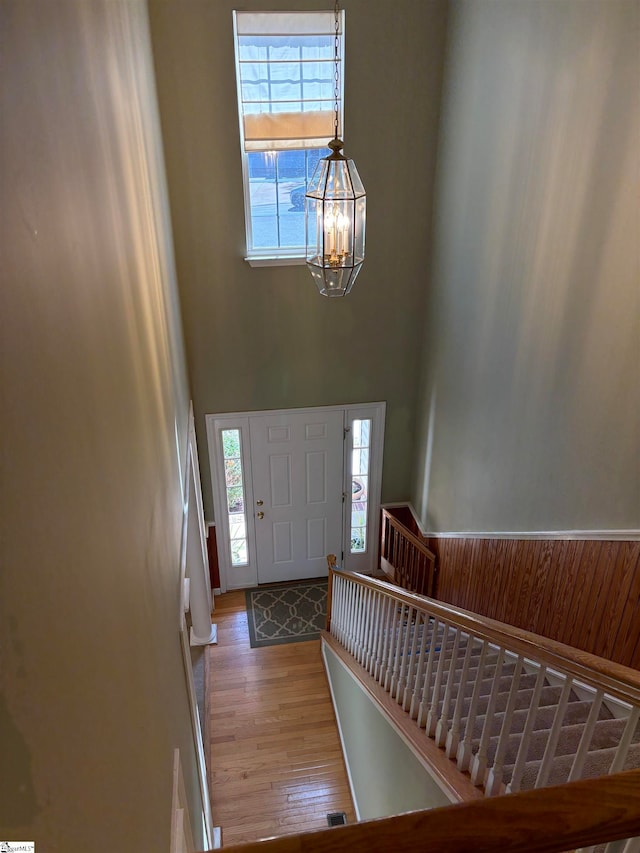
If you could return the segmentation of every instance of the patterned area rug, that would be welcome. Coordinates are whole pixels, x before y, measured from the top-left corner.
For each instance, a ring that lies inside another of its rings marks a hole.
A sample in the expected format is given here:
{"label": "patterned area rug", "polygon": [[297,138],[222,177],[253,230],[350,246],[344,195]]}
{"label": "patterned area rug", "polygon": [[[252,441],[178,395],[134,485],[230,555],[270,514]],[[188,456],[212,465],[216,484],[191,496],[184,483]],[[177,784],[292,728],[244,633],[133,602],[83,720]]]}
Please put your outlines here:
{"label": "patterned area rug", "polygon": [[327,580],[323,578],[286,585],[263,586],[246,591],[246,606],[251,648],[257,648],[270,645],[305,641],[319,638],[319,632],[325,628],[327,593]]}

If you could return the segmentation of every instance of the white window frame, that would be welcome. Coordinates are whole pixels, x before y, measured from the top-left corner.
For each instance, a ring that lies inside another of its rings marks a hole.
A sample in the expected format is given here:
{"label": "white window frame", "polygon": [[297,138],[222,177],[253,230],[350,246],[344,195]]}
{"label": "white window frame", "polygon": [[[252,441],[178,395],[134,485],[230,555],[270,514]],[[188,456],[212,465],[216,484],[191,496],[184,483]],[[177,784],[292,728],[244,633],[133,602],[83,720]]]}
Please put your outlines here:
{"label": "white window frame", "polygon": [[[233,16],[235,70],[237,95],[244,204],[246,240],[246,254],[244,259],[253,267],[270,266],[304,265],[306,261],[306,247],[304,243],[300,246],[287,248],[277,247],[253,248],[253,231],[251,211],[250,181],[248,153],[245,149],[244,129],[242,113],[238,43],[236,12],[234,11]],[[340,65],[339,88],[339,124],[344,138],[344,79],[345,57],[345,13],[343,9],[339,12],[341,32],[339,43]],[[332,152],[327,148],[326,157]],[[314,151],[316,145],[308,149]]]}
{"label": "white window frame", "polygon": [[[350,571],[369,573],[378,568],[375,563],[379,547],[380,529],[382,476],[386,403],[373,403],[345,408],[345,428],[346,432],[344,445],[345,455],[344,466],[345,498],[343,506],[343,551],[341,567]],[[352,469],[353,434],[353,421],[357,419],[370,419],[368,496],[366,530],[366,546],[363,552],[351,553]]]}

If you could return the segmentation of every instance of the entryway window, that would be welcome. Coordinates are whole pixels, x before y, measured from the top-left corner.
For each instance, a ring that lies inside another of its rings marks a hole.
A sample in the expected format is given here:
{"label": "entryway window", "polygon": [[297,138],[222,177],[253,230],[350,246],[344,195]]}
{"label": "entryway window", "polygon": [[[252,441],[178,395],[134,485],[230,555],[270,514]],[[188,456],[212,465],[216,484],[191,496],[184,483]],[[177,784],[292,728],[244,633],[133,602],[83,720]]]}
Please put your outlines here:
{"label": "entryway window", "polygon": [[337,84],[335,76],[336,29],[334,13],[330,11],[298,12],[239,12],[234,12],[236,73],[244,187],[248,262],[255,264],[304,260],[305,238],[304,200],[308,182],[320,158],[328,156],[327,143],[334,135],[335,107],[337,101],[339,117],[338,134],[342,134],[344,22],[343,13],[339,14],[338,62],[341,66]]}
{"label": "entryway window", "polygon": [[351,529],[350,553],[355,554],[365,552],[367,543],[367,528],[369,489],[369,459],[371,424],[371,419],[353,419],[352,424],[353,437],[352,458]]}
{"label": "entryway window", "polygon": [[246,566],[248,561],[247,544],[247,530],[245,506],[245,495],[242,462],[241,434],[239,429],[227,429],[222,431],[222,444],[224,461],[229,537],[232,566]]}

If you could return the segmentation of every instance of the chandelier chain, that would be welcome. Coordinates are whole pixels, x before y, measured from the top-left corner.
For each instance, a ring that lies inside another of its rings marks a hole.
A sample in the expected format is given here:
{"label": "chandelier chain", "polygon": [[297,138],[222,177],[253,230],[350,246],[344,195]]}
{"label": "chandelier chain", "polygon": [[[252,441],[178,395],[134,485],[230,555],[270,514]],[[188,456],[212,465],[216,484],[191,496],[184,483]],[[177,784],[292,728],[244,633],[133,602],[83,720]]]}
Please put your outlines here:
{"label": "chandelier chain", "polygon": [[334,59],[335,63],[334,82],[334,95],[335,99],[334,110],[334,136],[338,140],[339,132],[339,106],[340,90],[339,83],[340,79],[339,74],[339,64],[340,60],[339,53],[339,0],[335,0],[334,15],[335,37],[335,41],[334,45],[335,49]]}

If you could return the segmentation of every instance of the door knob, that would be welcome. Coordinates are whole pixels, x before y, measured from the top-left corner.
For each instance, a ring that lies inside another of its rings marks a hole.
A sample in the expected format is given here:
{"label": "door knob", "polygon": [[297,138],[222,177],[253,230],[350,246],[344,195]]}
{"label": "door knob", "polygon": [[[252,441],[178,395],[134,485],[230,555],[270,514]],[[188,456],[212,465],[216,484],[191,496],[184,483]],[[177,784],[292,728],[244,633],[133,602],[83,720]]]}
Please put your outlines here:
{"label": "door knob", "polygon": [[256,503],[257,506],[262,506],[263,504],[263,500],[257,500]]}
{"label": "door knob", "polygon": [[264,517],[264,512],[261,511],[257,513],[258,520],[259,519],[263,519]]}

